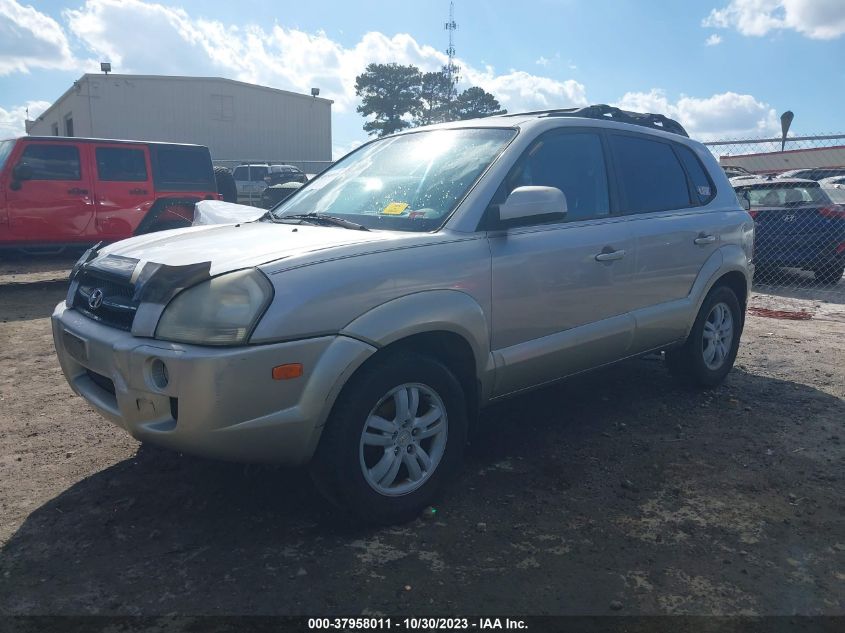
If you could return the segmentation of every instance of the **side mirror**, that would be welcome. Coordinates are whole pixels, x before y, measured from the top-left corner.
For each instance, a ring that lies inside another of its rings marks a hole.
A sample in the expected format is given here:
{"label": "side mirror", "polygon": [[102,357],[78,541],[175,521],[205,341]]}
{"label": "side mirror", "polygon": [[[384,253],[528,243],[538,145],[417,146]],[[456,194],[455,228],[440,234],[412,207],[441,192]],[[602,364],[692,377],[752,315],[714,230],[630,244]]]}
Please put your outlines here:
{"label": "side mirror", "polygon": [[499,207],[499,218],[502,222],[541,216],[557,215],[563,217],[567,212],[567,203],[565,195],[560,189],[554,187],[536,186],[522,186],[513,190],[505,201]]}
{"label": "side mirror", "polygon": [[744,210],[749,211],[751,208],[750,200],[747,194],[743,192],[743,194],[737,196],[740,204]]}
{"label": "side mirror", "polygon": [[14,181],[22,181],[31,180],[33,176],[33,172],[32,168],[29,164],[25,163],[18,163],[14,168],[12,174]]}

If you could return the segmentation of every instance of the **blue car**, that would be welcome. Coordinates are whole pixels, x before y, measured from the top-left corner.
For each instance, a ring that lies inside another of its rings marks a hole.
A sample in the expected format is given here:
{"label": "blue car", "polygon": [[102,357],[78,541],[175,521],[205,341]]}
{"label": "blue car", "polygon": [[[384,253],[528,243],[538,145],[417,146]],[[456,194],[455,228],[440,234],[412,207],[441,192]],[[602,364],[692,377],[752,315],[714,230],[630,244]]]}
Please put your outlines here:
{"label": "blue car", "polygon": [[739,199],[748,199],[750,206],[749,212],[755,221],[754,261],[761,275],[779,268],[797,268],[813,271],[818,282],[828,285],[838,284],[845,272],[845,206],[834,203],[817,182],[806,179],[761,177],[752,179],[746,177],[730,179]]}

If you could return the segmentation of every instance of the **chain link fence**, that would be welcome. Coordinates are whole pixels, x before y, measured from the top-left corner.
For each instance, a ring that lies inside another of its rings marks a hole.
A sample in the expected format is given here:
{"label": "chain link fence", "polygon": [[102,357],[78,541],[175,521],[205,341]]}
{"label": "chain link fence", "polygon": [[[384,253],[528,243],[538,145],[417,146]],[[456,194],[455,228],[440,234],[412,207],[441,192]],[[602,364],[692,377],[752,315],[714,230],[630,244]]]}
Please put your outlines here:
{"label": "chain link fence", "polygon": [[783,147],[781,140],[772,138],[714,141],[705,143],[718,159],[741,201],[746,201],[755,222],[755,289],[764,293],[845,303],[845,138],[845,134],[788,137]]}

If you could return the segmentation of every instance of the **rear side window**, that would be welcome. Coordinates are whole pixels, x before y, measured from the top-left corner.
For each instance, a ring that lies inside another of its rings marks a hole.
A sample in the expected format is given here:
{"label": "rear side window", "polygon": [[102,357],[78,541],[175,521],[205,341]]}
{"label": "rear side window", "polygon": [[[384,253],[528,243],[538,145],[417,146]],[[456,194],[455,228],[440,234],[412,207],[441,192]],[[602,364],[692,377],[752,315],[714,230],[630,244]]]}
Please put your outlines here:
{"label": "rear side window", "polygon": [[559,188],[566,195],[567,209],[566,221],[572,221],[607,216],[610,210],[607,175],[601,141],[598,135],[593,133],[569,133],[551,135],[543,138],[528,150],[507,179],[506,194],[521,186],[546,186]]}
{"label": "rear side window", "polygon": [[168,191],[215,191],[216,187],[213,173],[213,168],[208,150],[202,147],[186,147],[158,145],[152,145],[151,149],[153,158],[153,171],[157,189]]}
{"label": "rear side window", "polygon": [[108,181],[135,182],[145,182],[147,178],[147,171],[144,151],[140,149],[124,148],[107,148],[101,147],[96,149],[96,157],[99,180]]}
{"label": "rear side window", "polygon": [[692,182],[694,191],[694,196],[700,204],[704,205],[711,201],[715,195],[715,189],[705,169],[698,158],[690,148],[686,146],[677,144],[675,148]]}
{"label": "rear side window", "polygon": [[22,155],[20,162],[28,164],[32,169],[32,180],[81,180],[79,151],[76,146],[65,144],[57,145],[43,144],[28,144]]}
{"label": "rear side window", "polygon": [[685,208],[691,206],[690,197],[686,175],[671,146],[666,143],[636,136],[620,135],[610,135],[610,142],[613,150],[619,186],[622,190],[624,211],[630,213],[641,213]]}
{"label": "rear side window", "polygon": [[248,182],[255,182],[262,181],[268,173],[268,167],[264,166],[242,166],[235,167],[233,174],[233,178],[237,181]]}

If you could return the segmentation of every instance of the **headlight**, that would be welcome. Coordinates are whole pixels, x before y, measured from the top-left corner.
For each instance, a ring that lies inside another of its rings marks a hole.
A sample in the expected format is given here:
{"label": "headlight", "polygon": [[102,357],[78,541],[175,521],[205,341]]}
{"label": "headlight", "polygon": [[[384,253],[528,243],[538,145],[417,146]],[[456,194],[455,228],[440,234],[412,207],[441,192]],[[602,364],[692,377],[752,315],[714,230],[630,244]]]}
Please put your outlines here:
{"label": "headlight", "polygon": [[245,343],[273,297],[272,285],[262,273],[254,269],[250,269],[222,275],[211,279],[181,292],[167,305],[156,328],[156,338],[170,341],[208,345],[229,345]]}

